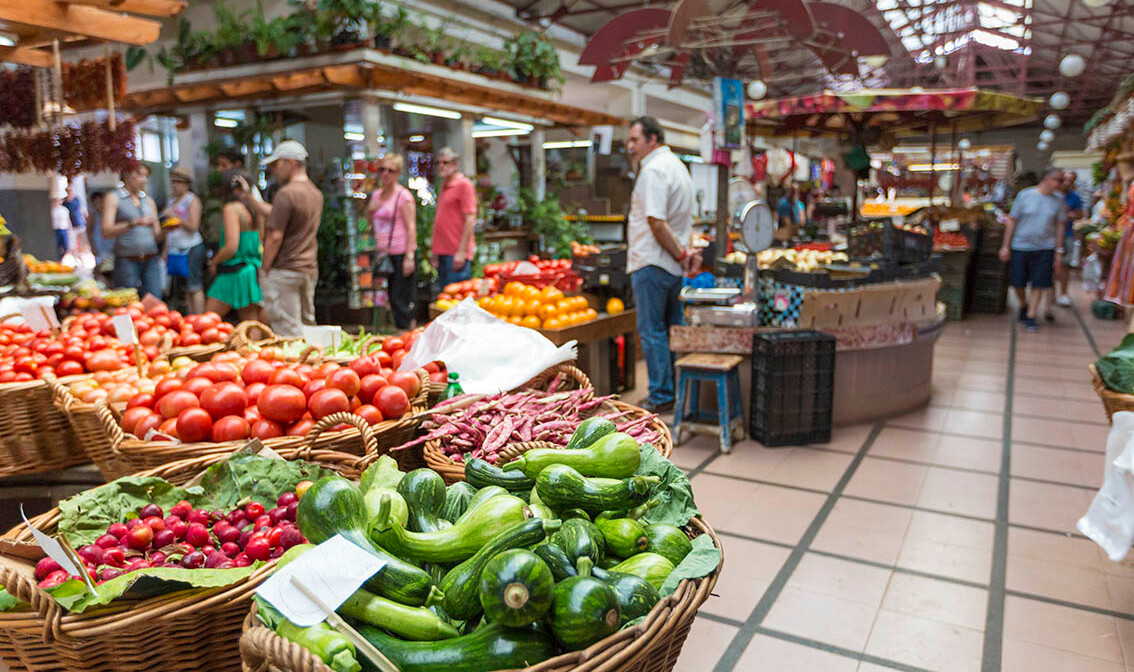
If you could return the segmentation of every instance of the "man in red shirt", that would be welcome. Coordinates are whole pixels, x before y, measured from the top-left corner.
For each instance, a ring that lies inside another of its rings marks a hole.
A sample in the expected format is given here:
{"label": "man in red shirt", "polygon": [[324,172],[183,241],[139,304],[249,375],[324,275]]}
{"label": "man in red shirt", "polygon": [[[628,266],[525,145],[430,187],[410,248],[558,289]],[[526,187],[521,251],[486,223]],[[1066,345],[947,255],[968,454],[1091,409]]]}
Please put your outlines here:
{"label": "man in red shirt", "polygon": [[471,275],[471,258],[475,250],[474,228],[476,224],[477,198],[474,186],[470,180],[459,171],[458,164],[459,156],[450,148],[444,147],[437,154],[438,173],[444,181],[438,197],[433,232],[431,259],[433,266],[438,270],[439,284],[442,289],[450,283],[469,279]]}

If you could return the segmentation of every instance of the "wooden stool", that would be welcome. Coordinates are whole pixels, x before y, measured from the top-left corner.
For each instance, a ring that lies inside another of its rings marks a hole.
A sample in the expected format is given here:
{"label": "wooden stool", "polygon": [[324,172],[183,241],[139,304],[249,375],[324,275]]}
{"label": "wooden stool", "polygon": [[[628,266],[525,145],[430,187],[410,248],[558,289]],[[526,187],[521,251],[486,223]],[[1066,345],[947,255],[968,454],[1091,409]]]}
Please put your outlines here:
{"label": "wooden stool", "polygon": [[[730,453],[734,437],[737,442],[745,438],[738,369],[744,358],[738,355],[695,353],[680,358],[675,364],[678,370],[678,385],[674,411],[674,436],[675,446],[682,442],[682,429],[694,433],[707,433],[719,435],[721,440],[721,452]],[[715,382],[717,390],[717,417],[702,411],[699,405],[700,395],[699,385],[703,381]],[[688,389],[691,410],[686,411],[686,395]]]}

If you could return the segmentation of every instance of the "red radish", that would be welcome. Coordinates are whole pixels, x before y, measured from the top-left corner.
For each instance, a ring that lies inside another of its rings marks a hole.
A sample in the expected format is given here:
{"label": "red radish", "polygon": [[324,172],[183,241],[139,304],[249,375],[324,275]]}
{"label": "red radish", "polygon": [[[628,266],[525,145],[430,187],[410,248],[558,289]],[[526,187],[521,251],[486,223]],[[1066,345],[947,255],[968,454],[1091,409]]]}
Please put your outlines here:
{"label": "red radish", "polygon": [[136,550],[143,550],[149,547],[153,539],[154,534],[151,528],[145,525],[138,525],[129,532],[126,537],[126,541],[129,547]]}
{"label": "red radish", "polygon": [[139,516],[144,519],[153,517],[162,518],[164,515],[162,508],[155,504],[151,503],[141,507],[138,512]]}
{"label": "red radish", "polygon": [[120,569],[112,567],[104,567],[99,574],[100,582],[106,582],[118,577],[123,573]]}
{"label": "red radish", "polygon": [[62,570],[62,567],[53,559],[49,557],[45,557],[38,561],[35,567],[34,574],[37,581],[42,581],[49,575],[56,571]]}
{"label": "red radish", "polygon": [[250,566],[253,562],[251,558],[245,553],[241,552],[233,559],[233,563],[235,567],[245,567]]}
{"label": "red radish", "polygon": [[254,520],[265,514],[265,506],[257,501],[252,501],[245,505],[244,510],[245,514],[250,518]]}
{"label": "red radish", "polygon": [[105,549],[116,547],[119,543],[119,538],[111,534],[107,533],[99,537],[95,542],[95,544]]}
{"label": "red radish", "polygon": [[66,570],[60,569],[52,572],[37,584],[39,588],[45,589],[57,586],[65,582],[70,578]]}
{"label": "red radish", "polygon": [[208,555],[204,564],[205,568],[215,568],[220,563],[229,559],[222,551],[216,551]]}
{"label": "red radish", "polygon": [[200,551],[194,551],[182,557],[181,566],[185,568],[199,568],[205,565],[206,559],[205,554]]}
{"label": "red radish", "polygon": [[240,551],[240,547],[234,542],[226,542],[221,545],[219,549],[220,551],[230,558],[235,557]]}
{"label": "red radish", "polygon": [[114,536],[119,539],[123,538],[127,533],[129,531],[126,525],[122,523],[113,523],[107,528],[107,533]]}
{"label": "red radish", "polygon": [[185,517],[186,522],[190,524],[197,523],[204,526],[210,523],[210,516],[209,512],[203,509],[195,509]]}
{"label": "red radish", "polygon": [[105,564],[120,568],[124,566],[126,557],[124,548],[119,547],[105,549],[103,560]]}
{"label": "red radish", "polygon": [[151,563],[151,565],[157,566],[164,562],[167,558],[166,552],[158,551],[154,551],[147,556],[147,560]]}
{"label": "red radish", "polygon": [[167,529],[165,530],[155,532],[153,539],[153,546],[156,548],[162,548],[176,542],[176,534],[171,530]]}
{"label": "red radish", "polygon": [[244,551],[247,556],[253,560],[267,560],[270,558],[271,550],[268,540],[261,537],[251,539],[245,547]]}
{"label": "red radish", "polygon": [[293,526],[289,526],[284,528],[280,536],[280,546],[286,550],[298,544],[307,543],[299,529]]}
{"label": "red radish", "polygon": [[186,542],[196,547],[200,547],[210,543],[211,539],[208,529],[203,525],[199,523],[191,523],[185,537]]}
{"label": "red radish", "polygon": [[165,529],[165,523],[164,519],[154,516],[150,516],[143,519],[143,522],[155,532],[161,531]]}
{"label": "red radish", "polygon": [[281,507],[285,507],[289,504],[298,500],[295,492],[290,491],[282,494],[277,498],[277,506]]}
{"label": "red radish", "polygon": [[95,544],[90,544],[80,548],[78,551],[79,556],[96,566],[103,563],[105,549]]}

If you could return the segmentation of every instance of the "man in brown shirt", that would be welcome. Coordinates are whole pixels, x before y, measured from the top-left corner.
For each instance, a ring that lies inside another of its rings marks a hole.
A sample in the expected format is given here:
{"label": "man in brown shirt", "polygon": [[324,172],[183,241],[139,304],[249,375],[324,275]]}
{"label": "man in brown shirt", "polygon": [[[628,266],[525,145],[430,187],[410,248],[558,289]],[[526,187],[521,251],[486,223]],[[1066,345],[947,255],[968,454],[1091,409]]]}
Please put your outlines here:
{"label": "man in brown shirt", "polygon": [[315,325],[314,294],[318,276],[317,249],[317,236],[323,205],[323,195],[308,177],[306,170],[307,151],[299,142],[283,141],[265,161],[279,183],[283,184],[270,204],[254,201],[267,219],[265,230],[261,271],[261,285],[265,305],[273,331],[282,338],[302,338],[302,325]]}

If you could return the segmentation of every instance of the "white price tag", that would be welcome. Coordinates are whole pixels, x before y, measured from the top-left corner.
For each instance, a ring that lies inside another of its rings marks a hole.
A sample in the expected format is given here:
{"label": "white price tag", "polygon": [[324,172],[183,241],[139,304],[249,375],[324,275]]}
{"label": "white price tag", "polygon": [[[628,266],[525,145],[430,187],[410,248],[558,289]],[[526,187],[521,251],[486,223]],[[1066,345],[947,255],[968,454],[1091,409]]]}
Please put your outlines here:
{"label": "white price tag", "polygon": [[342,330],[340,326],[311,326],[305,325],[303,328],[303,338],[308,344],[315,345],[325,348],[334,348],[341,337]]}
{"label": "white price tag", "polygon": [[[256,590],[256,594],[269,602],[294,624],[303,627],[312,626],[326,619],[329,614],[323,609],[324,605],[333,611],[355,592],[365,581],[384,567],[386,562],[359,547],[340,535],[336,535],[316,547],[307,551],[283,568],[277,571]],[[312,600],[293,584],[293,577],[317,595],[322,605]]]}
{"label": "white price tag", "polygon": [[116,337],[122,344],[131,345],[137,343],[137,332],[132,317],[128,314],[117,315],[112,318],[112,323],[116,333]]}
{"label": "white price tag", "polygon": [[944,220],[939,223],[938,228],[941,232],[952,232],[960,230],[960,223],[958,219],[947,219],[949,220]]}
{"label": "white price tag", "polygon": [[36,528],[27,518],[21,503],[20,513],[23,520],[28,527],[34,538],[43,551],[71,575],[80,577],[92,592],[97,595],[97,591],[86,572],[77,567],[65,551],[59,542]]}
{"label": "white price tag", "polygon": [[50,297],[35,297],[21,301],[19,308],[20,313],[31,329],[36,332],[60,328],[60,324],[54,310],[54,299]]}

